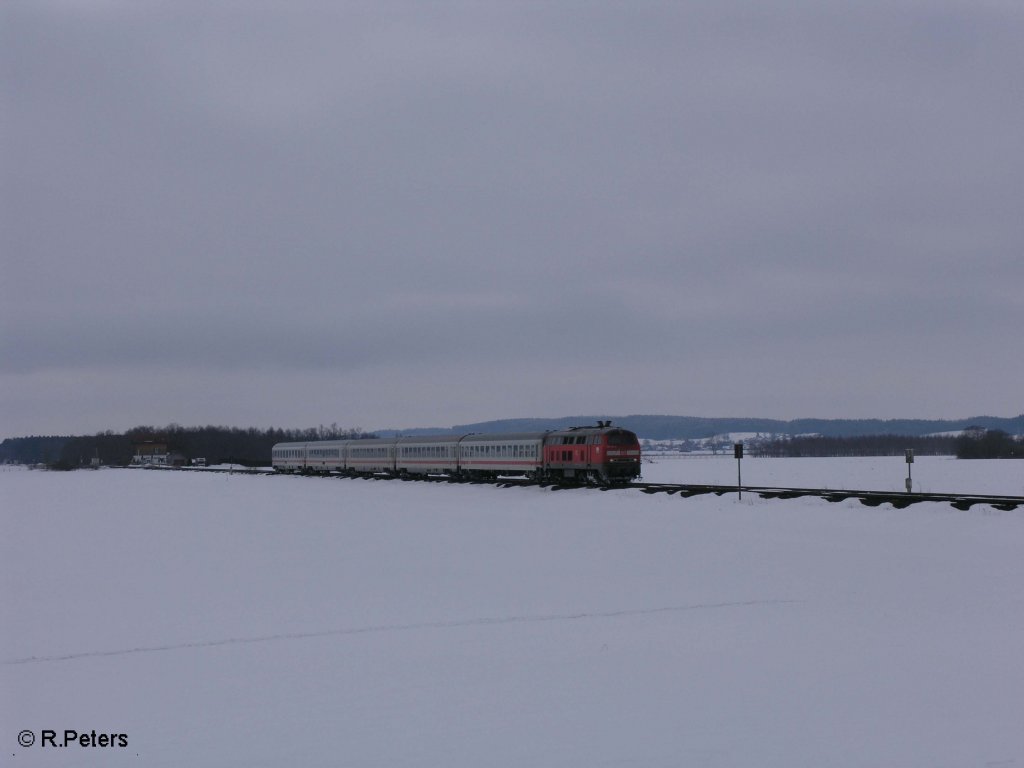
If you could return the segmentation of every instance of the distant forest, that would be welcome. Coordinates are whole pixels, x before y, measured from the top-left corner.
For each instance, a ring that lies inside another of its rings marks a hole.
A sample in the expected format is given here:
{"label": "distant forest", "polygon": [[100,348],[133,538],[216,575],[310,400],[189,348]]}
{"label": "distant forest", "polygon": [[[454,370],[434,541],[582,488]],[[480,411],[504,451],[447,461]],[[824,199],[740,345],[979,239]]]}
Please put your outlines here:
{"label": "distant forest", "polygon": [[376,436],[356,428],[341,428],[337,424],[301,429],[277,429],[239,428],[218,426],[188,427],[173,424],[165,427],[138,426],[120,435],[109,431],[90,436],[37,436],[5,439],[0,445],[0,463],[45,464],[62,468],[73,468],[88,464],[97,457],[103,465],[129,465],[137,444],[149,442],[166,443],[170,451],[180,454],[190,461],[202,456],[210,464],[232,463],[248,466],[269,466],[272,446],[279,442],[362,438]]}

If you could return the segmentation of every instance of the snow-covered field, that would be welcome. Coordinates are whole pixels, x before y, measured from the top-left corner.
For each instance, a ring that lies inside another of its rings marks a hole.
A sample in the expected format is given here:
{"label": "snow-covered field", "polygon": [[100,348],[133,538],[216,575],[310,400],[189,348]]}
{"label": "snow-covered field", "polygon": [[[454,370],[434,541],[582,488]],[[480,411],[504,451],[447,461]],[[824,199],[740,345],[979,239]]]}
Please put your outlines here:
{"label": "snow-covered field", "polygon": [[[125,470],[61,473],[0,469],[2,612],[0,680],[0,754],[14,766],[931,766],[1024,766],[1024,512],[921,504],[902,510],[805,499],[652,496],[625,490],[607,492]],[[907,467],[899,459],[744,459],[745,484],[901,490]],[[915,489],[1024,495],[1024,463],[920,458],[914,466]],[[735,460],[664,459],[645,466],[645,480],[727,484],[735,480]],[[126,734],[127,747],[40,746],[45,730]],[[32,731],[34,746],[18,746],[21,731]]]}
{"label": "snow-covered field", "polygon": [[[742,481],[744,485],[767,487],[772,486],[905,492],[907,465],[903,456],[891,457],[837,458],[743,458],[742,463]],[[928,493],[969,493],[1024,496],[1024,460],[958,460],[953,457],[917,456],[910,468],[914,491]],[[643,480],[651,482],[702,484],[735,484],[737,480],[737,461],[728,455],[680,454],[656,457],[655,462],[643,464]]]}

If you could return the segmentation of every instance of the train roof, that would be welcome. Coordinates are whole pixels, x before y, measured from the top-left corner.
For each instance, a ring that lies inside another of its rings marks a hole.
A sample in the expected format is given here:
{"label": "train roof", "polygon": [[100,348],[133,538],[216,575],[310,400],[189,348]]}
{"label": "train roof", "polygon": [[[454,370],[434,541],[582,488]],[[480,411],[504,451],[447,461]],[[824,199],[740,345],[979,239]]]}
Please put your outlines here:
{"label": "train roof", "polygon": [[584,435],[599,434],[622,433],[635,434],[631,431],[622,427],[612,426],[609,421],[598,425],[580,426],[563,429],[553,430],[548,433],[550,435]]}
{"label": "train roof", "polygon": [[462,438],[463,442],[490,442],[511,441],[542,440],[546,433],[544,432],[523,432],[519,433],[484,433],[470,434]]}
{"label": "train roof", "polygon": [[386,439],[401,445],[428,443],[432,444],[445,443],[457,443],[462,439],[462,435],[425,435],[418,436],[391,438]]}

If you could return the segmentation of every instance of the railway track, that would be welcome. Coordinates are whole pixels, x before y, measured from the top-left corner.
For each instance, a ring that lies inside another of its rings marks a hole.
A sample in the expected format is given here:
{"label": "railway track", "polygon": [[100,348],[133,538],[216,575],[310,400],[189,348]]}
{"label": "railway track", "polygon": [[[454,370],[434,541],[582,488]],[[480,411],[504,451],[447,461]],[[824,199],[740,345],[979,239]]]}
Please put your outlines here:
{"label": "railway track", "polygon": [[[885,504],[901,509],[923,502],[947,503],[959,510],[966,511],[977,505],[986,505],[1001,511],[1012,511],[1024,506],[1024,497],[1016,496],[958,493],[932,493],[777,487],[722,485],[674,484],[636,482],[621,486],[606,487],[564,483],[543,482],[514,478],[500,478],[496,480],[469,480],[438,476],[415,477],[382,475],[357,476],[333,474],[318,476],[342,479],[387,480],[413,482],[426,482],[493,485],[500,487],[538,486],[554,491],[587,488],[605,491],[619,489],[637,490],[643,493],[677,495],[681,498],[712,494],[719,496],[742,493],[755,494],[764,499],[786,499],[817,497],[833,503],[854,499],[866,506],[875,507]],[[259,469],[184,468],[179,471],[275,475],[272,470]]]}
{"label": "railway track", "polygon": [[722,495],[740,492],[753,493],[764,499],[789,499],[807,497],[817,497],[833,503],[855,499],[866,506],[875,507],[888,503],[899,510],[921,502],[948,503],[957,509],[965,511],[976,505],[985,504],[1002,511],[1012,511],[1024,505],[1024,497],[980,494],[897,492],[777,487],[700,485],[686,485],[643,483],[635,483],[630,486],[649,494],[663,493],[676,494],[686,498],[706,494]]}

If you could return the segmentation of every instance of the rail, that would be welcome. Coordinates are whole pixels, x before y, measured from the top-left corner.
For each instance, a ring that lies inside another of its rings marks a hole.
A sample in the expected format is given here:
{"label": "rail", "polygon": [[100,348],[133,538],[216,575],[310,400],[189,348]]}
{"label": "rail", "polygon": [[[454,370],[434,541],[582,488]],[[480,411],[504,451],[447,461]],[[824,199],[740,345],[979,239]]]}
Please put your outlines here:
{"label": "rail", "polygon": [[[410,476],[379,474],[365,475],[332,474],[311,476],[352,479],[494,485],[500,487],[538,486],[554,491],[587,488],[604,491],[621,489],[638,490],[647,494],[660,494],[677,495],[681,498],[712,494],[721,496],[741,491],[755,494],[764,499],[790,499],[808,497],[820,498],[833,503],[854,499],[866,506],[876,507],[886,503],[900,510],[922,502],[947,503],[959,510],[966,511],[977,505],[988,505],[1000,511],[1012,511],[1024,505],[1024,497],[1016,496],[964,493],[934,493],[802,488],[771,486],[754,486],[683,484],[672,484],[639,482],[618,486],[598,486],[514,478],[500,478],[493,480],[454,478],[440,475]],[[198,472],[286,476],[267,468],[218,468],[144,467],[152,469]]]}
{"label": "rail", "polygon": [[[955,493],[938,493],[879,491],[750,486],[742,485],[742,491],[757,494],[764,499],[789,499],[805,497],[817,497],[833,503],[854,499],[867,506],[875,507],[887,503],[900,510],[917,503],[926,502],[948,503],[957,509],[965,511],[978,504],[987,504],[1002,511],[1011,511],[1024,504],[1024,497],[1000,495]],[[635,483],[628,486],[649,494],[661,493],[678,494],[685,498],[705,494],[723,495],[738,492],[738,486],[657,484],[653,483]]]}

